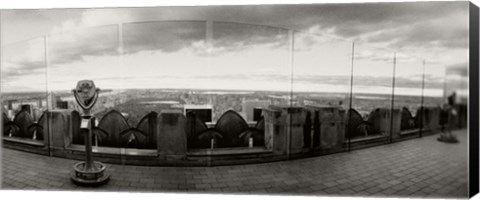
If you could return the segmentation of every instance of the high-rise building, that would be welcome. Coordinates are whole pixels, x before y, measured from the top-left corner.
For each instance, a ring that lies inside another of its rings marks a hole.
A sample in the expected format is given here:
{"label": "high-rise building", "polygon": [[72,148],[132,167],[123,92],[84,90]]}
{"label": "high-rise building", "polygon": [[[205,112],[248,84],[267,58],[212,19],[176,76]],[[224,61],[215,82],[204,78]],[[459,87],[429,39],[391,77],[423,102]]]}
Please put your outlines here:
{"label": "high-rise building", "polygon": [[243,116],[247,117],[246,118],[246,121],[256,121],[260,119],[262,115],[262,109],[266,108],[272,103],[268,100],[262,100],[254,99],[248,100],[244,99],[242,104],[242,108]]}
{"label": "high-rise building", "polygon": [[189,104],[185,104],[184,107],[184,112],[185,116],[188,112],[194,112],[197,118],[204,122],[213,122],[213,106],[210,104],[199,105]]}

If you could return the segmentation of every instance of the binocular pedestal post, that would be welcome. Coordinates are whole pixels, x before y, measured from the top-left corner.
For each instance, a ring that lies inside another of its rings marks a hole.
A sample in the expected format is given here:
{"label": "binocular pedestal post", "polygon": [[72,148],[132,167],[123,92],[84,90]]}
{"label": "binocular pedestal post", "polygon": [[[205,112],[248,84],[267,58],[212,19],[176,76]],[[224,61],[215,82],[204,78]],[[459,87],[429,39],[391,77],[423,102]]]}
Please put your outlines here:
{"label": "binocular pedestal post", "polygon": [[106,171],[106,167],[102,162],[93,161],[91,154],[92,154],[92,131],[95,126],[95,118],[88,116],[82,116],[81,129],[85,134],[85,153],[86,157],[85,161],[76,163],[74,166],[74,170],[71,176],[71,181],[78,185],[89,186],[96,186],[104,184],[109,181],[109,175]]}

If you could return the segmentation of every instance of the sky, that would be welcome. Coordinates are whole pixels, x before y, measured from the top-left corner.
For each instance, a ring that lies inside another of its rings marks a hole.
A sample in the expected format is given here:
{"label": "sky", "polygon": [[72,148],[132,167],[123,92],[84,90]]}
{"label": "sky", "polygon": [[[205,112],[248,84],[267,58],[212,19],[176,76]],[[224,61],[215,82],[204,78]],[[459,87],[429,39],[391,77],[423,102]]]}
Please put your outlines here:
{"label": "sky", "polygon": [[292,91],[299,92],[349,92],[353,41],[354,67],[353,91],[360,93],[389,94],[391,90],[394,61],[395,56],[396,94],[421,95],[423,66],[425,66],[425,96],[442,96],[444,79],[452,89],[465,88],[468,75],[468,2],[407,2],[402,3],[377,3],[293,5],[196,6],[125,8],[3,10],[1,16],[2,69],[1,90],[5,92],[41,91],[47,89],[51,91],[72,89],[79,79],[93,79],[100,88],[113,89],[136,88],[176,88]]}

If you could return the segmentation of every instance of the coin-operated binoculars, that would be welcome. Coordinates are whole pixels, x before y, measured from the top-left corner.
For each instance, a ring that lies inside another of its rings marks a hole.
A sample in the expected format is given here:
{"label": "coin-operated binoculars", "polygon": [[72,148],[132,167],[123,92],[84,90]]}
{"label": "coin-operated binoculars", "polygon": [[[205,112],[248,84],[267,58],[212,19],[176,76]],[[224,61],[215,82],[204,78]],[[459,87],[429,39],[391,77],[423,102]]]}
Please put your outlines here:
{"label": "coin-operated binoculars", "polygon": [[92,160],[92,131],[95,125],[95,119],[90,113],[91,108],[93,107],[97,100],[100,89],[96,88],[94,82],[91,80],[82,80],[77,83],[77,87],[73,90],[74,96],[78,104],[83,110],[81,125],[81,132],[85,133],[85,151],[86,157],[85,161],[76,163],[74,166],[74,170],[71,176],[71,180],[76,184],[80,185],[91,186],[100,185],[106,183],[109,179],[109,174],[105,171],[106,167],[103,163]]}
{"label": "coin-operated binoculars", "polygon": [[[445,105],[444,110],[441,115],[443,123],[442,128],[442,132],[438,138],[436,139],[439,141],[449,143],[456,143],[459,141],[458,140],[454,134],[452,133],[452,129],[455,125],[458,118],[458,114],[456,109],[455,108],[455,104],[456,94],[455,92],[449,96],[448,99],[448,104]],[[446,129],[448,130],[445,130],[445,122],[447,126]]]}

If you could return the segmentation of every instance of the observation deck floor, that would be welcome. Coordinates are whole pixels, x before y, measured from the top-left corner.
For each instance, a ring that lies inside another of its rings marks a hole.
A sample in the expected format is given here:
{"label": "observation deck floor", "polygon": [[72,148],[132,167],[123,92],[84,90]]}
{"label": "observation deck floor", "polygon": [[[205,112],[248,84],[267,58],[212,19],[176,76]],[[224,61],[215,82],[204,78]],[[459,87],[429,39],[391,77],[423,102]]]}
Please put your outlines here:
{"label": "observation deck floor", "polygon": [[467,130],[458,130],[453,132],[458,138],[460,143],[454,144],[441,143],[437,141],[438,134],[410,140],[348,152],[309,158],[260,164],[256,164],[210,167],[159,167],[137,166],[108,164],[108,171],[111,175],[111,180],[105,185],[95,188],[87,188],[74,185],[69,179],[73,164],[79,161],[40,155],[2,148],[1,188],[9,190],[54,190],[115,191],[166,192],[195,193],[262,194],[281,194],[334,196],[423,197],[466,198],[468,191],[468,149]]}

